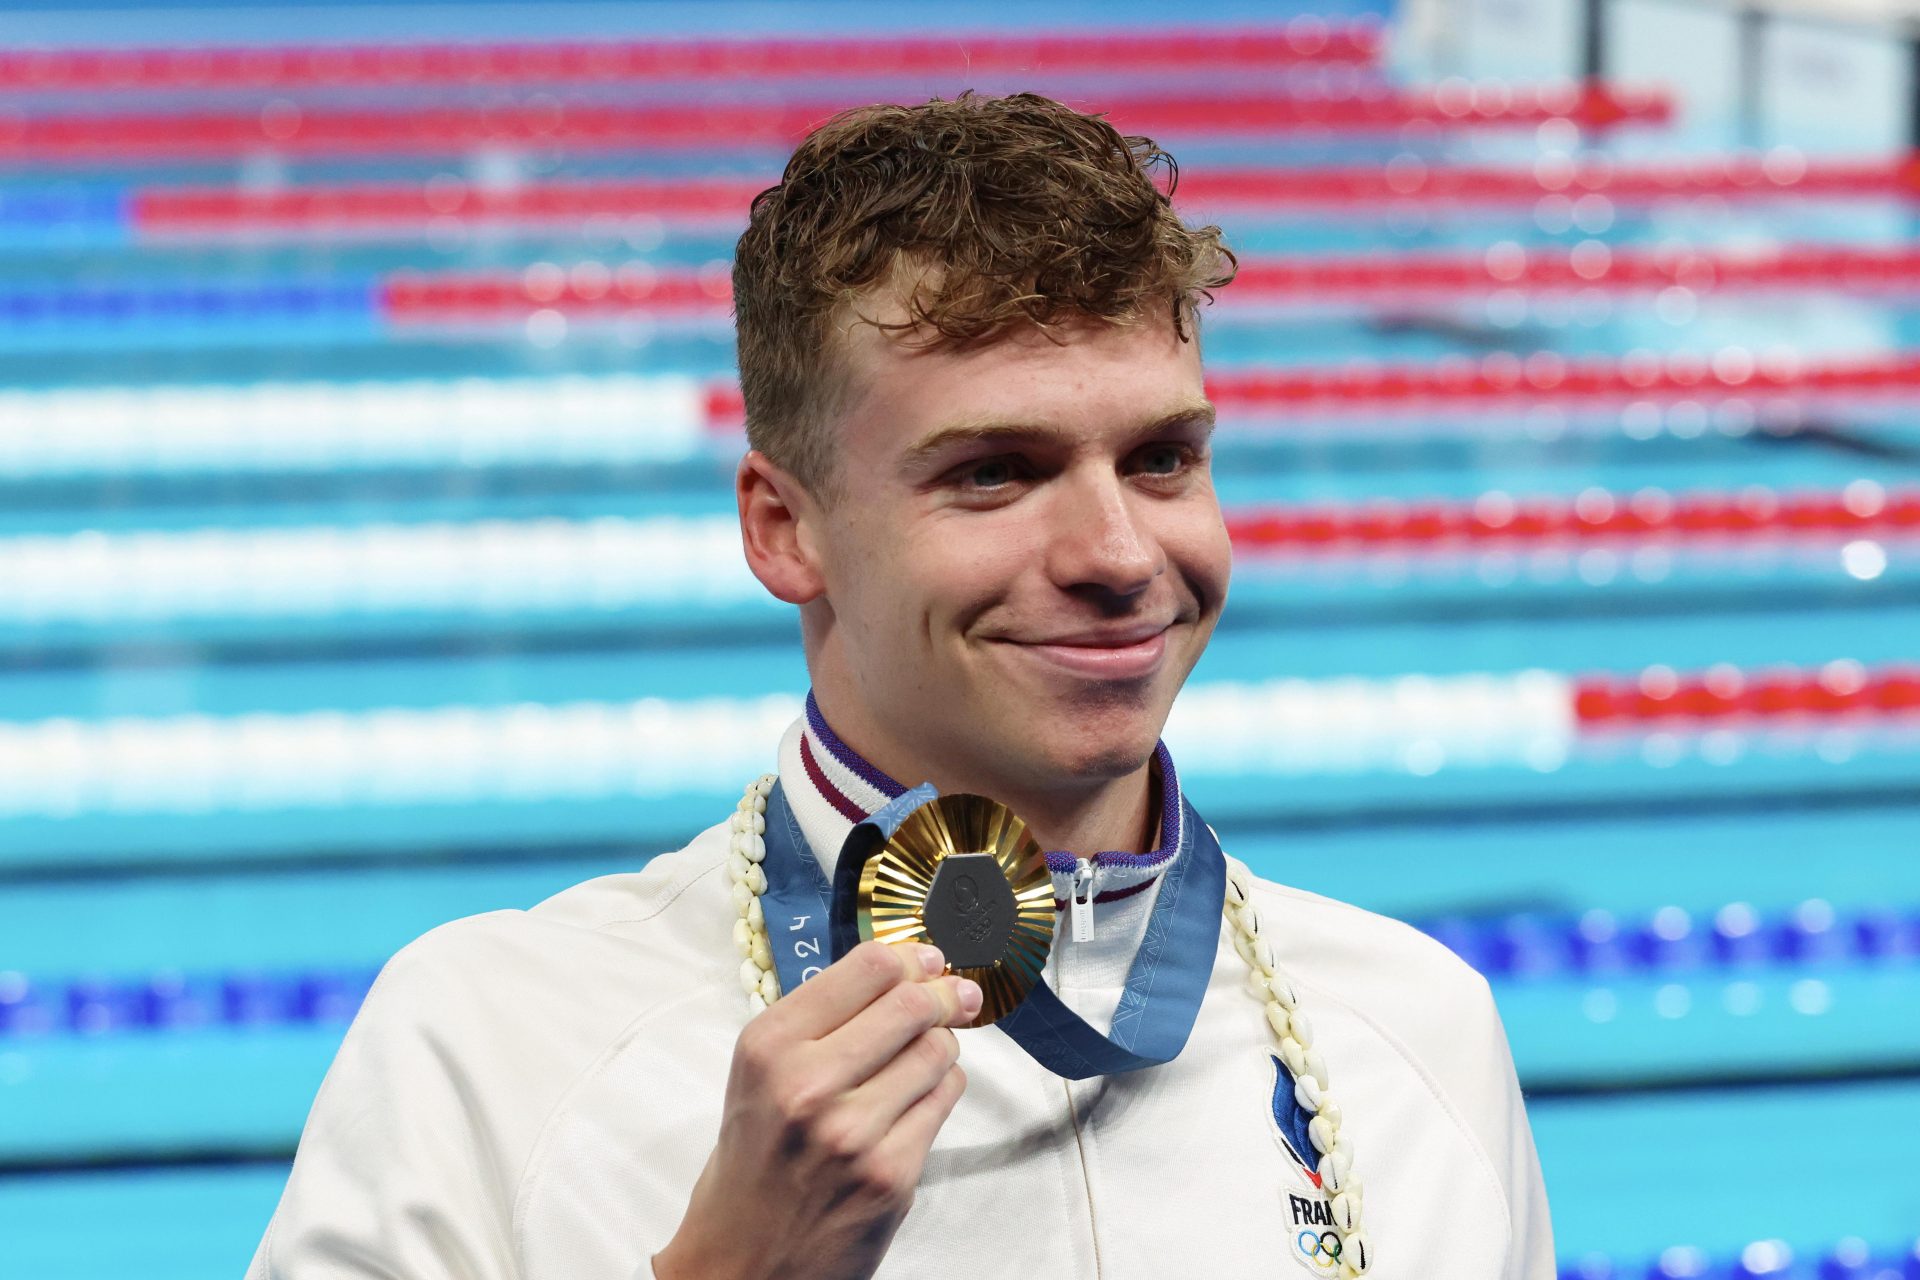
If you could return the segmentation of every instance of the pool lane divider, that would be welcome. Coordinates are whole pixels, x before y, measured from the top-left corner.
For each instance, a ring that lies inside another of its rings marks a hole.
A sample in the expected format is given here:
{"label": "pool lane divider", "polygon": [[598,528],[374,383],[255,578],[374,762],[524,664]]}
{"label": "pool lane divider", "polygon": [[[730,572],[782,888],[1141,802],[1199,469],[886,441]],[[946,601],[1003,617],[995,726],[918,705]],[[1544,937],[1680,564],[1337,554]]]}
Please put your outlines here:
{"label": "pool lane divider", "polygon": [[1580,729],[1643,731],[1650,728],[1675,728],[1695,732],[1721,724],[1734,726],[1798,722],[1863,723],[1879,720],[1910,720],[1920,728],[1920,665],[1909,663],[1870,669],[1858,663],[1838,661],[1813,670],[1786,668],[1743,671],[1728,664],[1685,675],[1660,665],[1630,675],[1592,675],[1579,678],[1572,686],[1573,708]]}
{"label": "pool lane divider", "polygon": [[1525,294],[1602,290],[1609,293],[1682,289],[1695,294],[1742,290],[1835,291],[1853,294],[1903,294],[1920,288],[1920,248],[1793,245],[1751,250],[1678,249],[1610,246],[1599,239],[1589,239],[1569,248],[1525,248],[1513,241],[1502,241],[1484,251],[1354,256],[1326,255],[1254,259],[1244,262],[1232,286],[1222,296],[1238,302],[1296,302],[1309,307],[1360,301],[1396,306],[1509,291]]}
{"label": "pool lane divider", "polygon": [[[795,697],[771,693],[760,698],[332,709],[279,713],[0,722],[0,819],[340,810],[414,804],[468,806],[496,799],[575,801],[675,794],[717,786],[751,765],[753,745],[775,738],[799,711]],[[1732,765],[1749,739],[1764,739],[1769,751],[1831,747],[1829,732],[1850,735],[1851,750],[1920,751],[1920,662],[1866,665],[1841,659],[1816,668],[1711,669],[1691,674],[1656,666],[1631,674],[1570,675],[1548,671],[1204,682],[1190,686],[1175,707],[1166,734],[1188,772],[1198,776],[1311,776],[1376,772],[1428,776],[1442,769],[1517,767],[1552,774],[1591,745],[1604,757],[1636,742],[1670,763],[1696,737],[1709,764]],[[680,744],[669,757],[658,751],[661,741]]]}
{"label": "pool lane divider", "polygon": [[380,319],[380,293],[374,280],[331,276],[307,280],[219,281],[188,280],[92,285],[0,285],[0,349],[66,334],[82,337],[122,337],[137,341],[143,334],[171,347],[205,332],[239,332],[278,342],[316,327],[354,326],[371,332]]}
{"label": "pool lane divider", "polygon": [[[639,104],[565,103],[547,98],[486,107],[451,105],[393,108],[303,107],[280,98],[254,110],[0,116],[0,164],[219,160],[274,154],[309,156],[442,155],[485,149],[525,147],[576,152],[659,148],[788,147],[852,100],[832,99]],[[1248,138],[1299,133],[1388,133],[1406,128],[1531,128],[1553,120],[1596,132],[1627,125],[1662,125],[1672,117],[1673,101],[1664,93],[1583,82],[1519,88],[1443,84],[1435,87],[1335,89],[1320,93],[1259,91],[1104,95],[1075,104],[1104,112],[1119,129],[1165,137]]]}
{"label": "pool lane divider", "polygon": [[569,465],[623,465],[685,461],[706,452],[709,390],[701,379],[674,374],[572,374],[559,376],[428,378],[0,389],[0,480],[238,473],[333,473],[345,470],[424,470]]}
{"label": "pool lane divider", "polygon": [[[1283,429],[1325,418],[1349,419],[1355,416],[1410,418],[1464,411],[1505,410],[1518,422],[1537,410],[1614,412],[1627,434],[1652,436],[1662,429],[1660,409],[1743,409],[1758,413],[1778,409],[1777,421],[1790,426],[1802,408],[1836,406],[1905,409],[1920,389],[1920,351],[1812,360],[1790,350],[1762,351],[1732,345],[1711,353],[1636,351],[1620,356],[1569,357],[1553,350],[1452,357],[1426,363],[1355,361],[1339,366],[1216,367],[1207,374],[1207,393],[1223,419]],[[733,436],[742,428],[744,410],[737,384],[716,380],[706,394],[707,426],[714,433]],[[1742,430],[1753,422],[1736,418],[1725,425]]]}
{"label": "pool lane divider", "polygon": [[166,972],[134,977],[87,977],[50,981],[31,980],[19,971],[0,971],[0,1040],[26,1041],[52,1035],[101,1036],[145,1031],[178,1034],[217,1029],[259,1029],[304,1025],[347,1025],[377,976],[377,965],[284,972],[238,971],[214,974]]}
{"label": "pool lane divider", "polygon": [[660,270],[641,260],[619,265],[588,259],[565,268],[555,263],[539,263],[518,272],[394,272],[377,285],[378,310],[393,324],[482,323],[499,320],[522,324],[533,312],[547,310],[565,317],[618,317],[636,314],[666,318],[693,317],[727,321],[731,315],[730,265],[720,260],[696,270]]}
{"label": "pool lane divider", "polygon": [[1012,32],[1003,29],[873,37],[840,37],[494,42],[11,49],[0,53],[0,84],[8,92],[206,90],[566,85],[669,81],[1028,72],[1107,73],[1270,71],[1305,66],[1374,67],[1379,61],[1385,36],[1380,22],[1366,17],[1331,21],[1306,16],[1262,26]]}
{"label": "pool lane divider", "polygon": [[[1715,975],[1757,976],[1772,971],[1816,973],[1833,964],[1887,969],[1920,965],[1920,910],[1883,906],[1841,912],[1822,900],[1811,900],[1786,911],[1763,914],[1740,902],[1699,917],[1677,906],[1664,907],[1643,918],[1621,920],[1604,911],[1439,917],[1412,922],[1493,981],[1518,983],[1573,979],[1604,981]],[[24,1043],[54,1035],[100,1036],[346,1024],[377,976],[376,966],[342,966],[329,968],[35,978],[18,971],[0,971],[0,1042]]]}
{"label": "pool lane divider", "polygon": [[1623,494],[1592,487],[1575,495],[1517,496],[1493,490],[1468,500],[1377,500],[1340,504],[1277,504],[1228,510],[1227,525],[1236,550],[1246,553],[1357,554],[1378,548],[1409,551],[1605,542],[1629,546],[1834,540],[1871,536],[1920,537],[1920,488],[1887,489],[1873,481],[1858,481],[1839,492],[1782,492],[1755,486],[1732,492],[1672,492],[1654,487]]}
{"label": "pool lane divider", "polygon": [[[152,184],[92,191],[83,198],[66,189],[0,196],[0,226],[98,228],[157,241],[177,237],[423,234],[430,227],[461,225],[549,230],[585,226],[592,218],[654,218],[665,224],[743,226],[750,198],[778,178],[772,171],[754,178],[554,179],[496,190],[446,176],[417,181],[294,184],[268,191],[221,185]],[[1181,174],[1178,202],[1191,209],[1229,209],[1241,217],[1299,212],[1363,217],[1383,207],[1500,206],[1558,200],[1594,199],[1622,205],[1710,197],[1734,202],[1767,198],[1920,200],[1920,155],[1862,162],[1810,160],[1793,151],[1781,150],[1630,167],[1605,158],[1546,157],[1530,168],[1506,169],[1433,165],[1408,153],[1382,165],[1323,168],[1210,168]]]}
{"label": "pool lane divider", "polygon": [[1600,198],[1612,204],[1641,205],[1709,197],[1728,202],[1789,198],[1858,200],[1920,197],[1920,154],[1903,154],[1890,159],[1824,160],[1784,147],[1762,152],[1739,152],[1679,160],[1625,163],[1603,153],[1575,156],[1562,152],[1544,154],[1529,167],[1505,168],[1436,164],[1409,151],[1382,164],[1316,168],[1269,167],[1213,168],[1182,175],[1179,193],[1191,204],[1251,210],[1328,212],[1359,216],[1382,207],[1525,206],[1547,199]]}
{"label": "pool lane divider", "polygon": [[[736,382],[663,374],[0,388],[0,482],[61,477],[464,466],[565,465],[683,461],[738,444],[744,410]],[[1495,436],[1525,430],[1539,412],[1585,416],[1634,438],[1705,431],[1789,430],[1814,410],[1905,415],[1920,392],[1920,351],[1817,361],[1732,347],[1709,354],[1631,353],[1625,356],[1570,359],[1555,352],[1503,353],[1418,364],[1214,368],[1207,377],[1208,395],[1232,432],[1306,432],[1365,419],[1420,437],[1440,433]],[[190,312],[184,285],[170,313],[188,334],[221,322],[240,335],[271,311],[360,324],[375,303],[356,286],[302,295],[256,286],[251,309],[227,295]],[[117,336],[154,294],[113,299],[109,290],[66,310],[44,290],[33,299],[43,328],[58,335],[61,324]],[[1689,506],[1662,518],[1650,497],[1638,505],[1617,503],[1610,520],[1625,531],[1642,518],[1683,533],[1716,522],[1733,530],[1759,516]],[[1370,537],[1368,524],[1344,519],[1335,525],[1249,529],[1249,536],[1275,543]],[[1425,511],[1382,539],[1416,538],[1437,519],[1437,536],[1473,526],[1458,513]],[[1834,509],[1821,516],[1791,508],[1778,521],[1844,527],[1849,518]],[[1905,490],[1866,516],[1904,526]],[[1516,533],[1547,517],[1529,508]]]}
{"label": "pool lane divider", "polygon": [[[727,263],[718,260],[696,269],[659,269],[642,260],[614,263],[590,259],[566,265],[540,261],[518,271],[452,272],[396,271],[377,278],[327,277],[310,280],[198,281],[88,285],[31,285],[0,288],[0,319],[22,331],[73,328],[114,332],[164,326],[174,339],[197,324],[225,325],[237,320],[269,334],[276,325],[359,319],[404,327],[522,325],[539,312],[566,322],[635,318],[720,324],[730,317],[731,288]],[[1527,251],[1509,241],[1480,254],[1403,255],[1380,258],[1248,259],[1222,303],[1225,314],[1243,308],[1405,307],[1506,293],[1522,296],[1557,293],[1768,290],[1905,296],[1920,292],[1920,249],[1879,250],[1802,246],[1757,253],[1614,250],[1594,239],[1567,251]],[[1563,383],[1579,383],[1583,371],[1607,365],[1540,353],[1532,367],[1561,369]],[[1522,365],[1514,382],[1538,380]]]}
{"label": "pool lane divider", "polygon": [[[1224,415],[1289,419],[1298,413],[1422,413],[1505,405],[1517,411],[1545,406],[1570,410],[1689,404],[1709,406],[1737,403],[1757,407],[1829,402],[1907,405],[1920,384],[1920,352],[1805,361],[1791,350],[1756,352],[1736,345],[1710,353],[1635,351],[1622,356],[1568,357],[1552,350],[1451,358],[1428,363],[1355,362],[1342,366],[1218,369],[1208,375],[1208,395]],[[714,389],[710,406],[717,427],[725,388]]]}
{"label": "pool lane divider", "polygon": [[[466,613],[498,618],[670,608],[692,611],[752,607],[766,599],[740,559],[737,521],[729,514],[689,516],[499,519],[28,534],[0,537],[0,626],[28,641],[48,627],[131,627],[197,619],[354,619]],[[1842,548],[1829,571],[1888,565],[1888,545],[1920,547],[1920,487],[1889,492],[1874,481],[1857,481],[1840,493],[1671,493],[1657,489],[1516,498],[1499,490],[1465,501],[1268,505],[1229,508],[1225,523],[1240,564],[1249,571],[1312,560],[1346,563],[1376,554],[1423,555],[1437,560],[1578,546],[1633,553],[1650,547],[1679,552],[1739,549],[1749,570],[1755,549]],[[618,401],[593,405],[618,429]],[[313,467],[328,468],[325,458],[308,454]]]}
{"label": "pool lane divider", "polygon": [[[1768,290],[1808,293],[1833,291],[1898,296],[1920,292],[1920,248],[1873,249],[1804,245],[1757,251],[1610,248],[1597,239],[1566,249],[1526,249],[1509,240],[1484,251],[1358,256],[1251,257],[1241,260],[1235,280],[1219,297],[1224,313],[1244,306],[1322,308],[1355,305],[1397,308],[1508,292],[1523,296],[1594,291],[1655,294],[1674,288],[1695,295],[1723,291]],[[427,323],[451,319],[522,319],[533,310],[547,307],[567,316],[701,310],[723,314],[730,303],[730,286],[724,262],[696,270],[660,270],[638,260],[624,265],[589,259],[570,264],[541,263],[518,272],[395,273],[381,282],[381,310],[396,323]]]}
{"label": "pool lane divider", "polygon": [[145,185],[128,188],[117,203],[102,195],[89,203],[61,202],[57,192],[44,196],[37,208],[14,214],[0,194],[0,223],[62,215],[71,206],[74,220],[104,222],[108,208],[141,240],[182,236],[415,233],[446,225],[521,226],[532,228],[586,227],[594,218],[657,219],[662,223],[742,227],[753,196],[777,180],[777,175],[753,178],[719,177],[599,180],[565,179],[495,189],[444,176],[418,182],[303,184],[265,191],[226,186]]}

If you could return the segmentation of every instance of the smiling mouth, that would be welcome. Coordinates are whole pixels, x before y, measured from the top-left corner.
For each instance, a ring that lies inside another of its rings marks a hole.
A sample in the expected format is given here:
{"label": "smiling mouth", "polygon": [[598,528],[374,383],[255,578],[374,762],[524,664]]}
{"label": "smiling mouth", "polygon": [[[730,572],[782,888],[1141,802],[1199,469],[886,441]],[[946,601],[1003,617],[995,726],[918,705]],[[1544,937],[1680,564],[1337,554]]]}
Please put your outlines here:
{"label": "smiling mouth", "polygon": [[1121,632],[1080,634],[1043,641],[1006,641],[1014,648],[1059,671],[1083,678],[1106,680],[1135,680],[1155,674],[1164,663],[1169,624],[1151,628],[1137,627]]}

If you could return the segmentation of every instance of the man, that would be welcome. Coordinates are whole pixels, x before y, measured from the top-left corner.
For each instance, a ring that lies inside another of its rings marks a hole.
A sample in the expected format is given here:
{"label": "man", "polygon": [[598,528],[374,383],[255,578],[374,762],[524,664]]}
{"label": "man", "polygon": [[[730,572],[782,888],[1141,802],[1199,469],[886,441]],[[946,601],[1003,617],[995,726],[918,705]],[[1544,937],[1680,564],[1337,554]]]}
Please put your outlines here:
{"label": "man", "polygon": [[[1195,328],[1197,299],[1233,273],[1216,228],[1185,228],[1150,179],[1159,151],[1047,100],[1025,95],[856,110],[815,132],[755,206],[734,267],[740,362],[751,444],[736,482],[745,557],[768,591],[799,608],[814,697],[777,750],[778,788],[750,787],[738,816],[636,872],[588,882],[531,909],[459,920],[406,947],[384,970],[319,1093],[282,1203],[253,1263],[254,1277],[693,1277],[1374,1275],[1422,1280],[1533,1280],[1553,1274],[1545,1196],[1505,1042],[1484,981],[1419,933],[1359,910],[1232,873],[1182,797],[1159,731],[1223,608],[1230,551],[1207,465],[1211,424]],[[1004,801],[1064,863],[1047,987],[1122,1070],[1070,1071],[1001,1026],[965,1030],[982,997],[928,948],[872,944],[801,970],[761,893],[776,875],[826,881],[852,827],[920,781]],[[1142,1063],[1141,1012],[1174,1031],[1171,1061]],[[1202,932],[1170,946],[1164,920],[1199,903]],[[1193,978],[1191,1008],[1168,1010],[1179,973]]]}

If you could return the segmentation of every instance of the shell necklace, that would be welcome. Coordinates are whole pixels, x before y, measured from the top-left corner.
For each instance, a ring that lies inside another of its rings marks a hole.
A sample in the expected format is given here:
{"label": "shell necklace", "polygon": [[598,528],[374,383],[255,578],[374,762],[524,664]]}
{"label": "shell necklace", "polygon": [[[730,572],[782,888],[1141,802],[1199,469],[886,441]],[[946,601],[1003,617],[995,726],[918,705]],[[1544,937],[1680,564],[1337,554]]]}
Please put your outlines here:
{"label": "shell necklace", "polygon": [[[1346,1279],[1368,1274],[1374,1258],[1362,1226],[1363,1184],[1354,1168],[1352,1142],[1341,1130],[1342,1112],[1331,1093],[1325,1060],[1313,1044],[1312,1026],[1298,1004],[1294,984],[1278,965],[1273,947],[1265,937],[1252,896],[1253,877],[1243,863],[1227,855],[1224,915],[1233,928],[1233,946],[1249,967],[1248,992],[1264,1002],[1266,1022],[1278,1043],[1278,1055],[1293,1079],[1296,1102],[1310,1116],[1308,1135],[1319,1156],[1317,1169],[1339,1241],[1338,1270],[1325,1273]],[[727,858],[732,897],[739,912],[732,933],[742,959],[738,975],[753,1015],[779,999],[781,994],[760,900],[768,884],[761,864],[765,857],[765,809],[778,776],[766,773],[749,784],[730,821],[730,846]]]}

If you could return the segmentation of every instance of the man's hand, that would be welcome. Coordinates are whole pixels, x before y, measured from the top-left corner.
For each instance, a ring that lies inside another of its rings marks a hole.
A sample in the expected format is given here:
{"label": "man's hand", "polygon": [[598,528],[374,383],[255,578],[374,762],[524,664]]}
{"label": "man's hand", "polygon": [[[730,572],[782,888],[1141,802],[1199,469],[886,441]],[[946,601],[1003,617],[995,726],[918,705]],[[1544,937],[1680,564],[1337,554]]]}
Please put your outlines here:
{"label": "man's hand", "polygon": [[658,1280],[863,1280],[875,1272],[911,1203],[929,1148],[965,1088],[953,1026],[966,1024],[980,1009],[981,989],[969,979],[940,976],[945,962],[934,947],[866,942],[760,1014],[742,1031],[734,1050],[718,1142],[695,1186],[687,1213],[674,1237],[652,1262]]}

